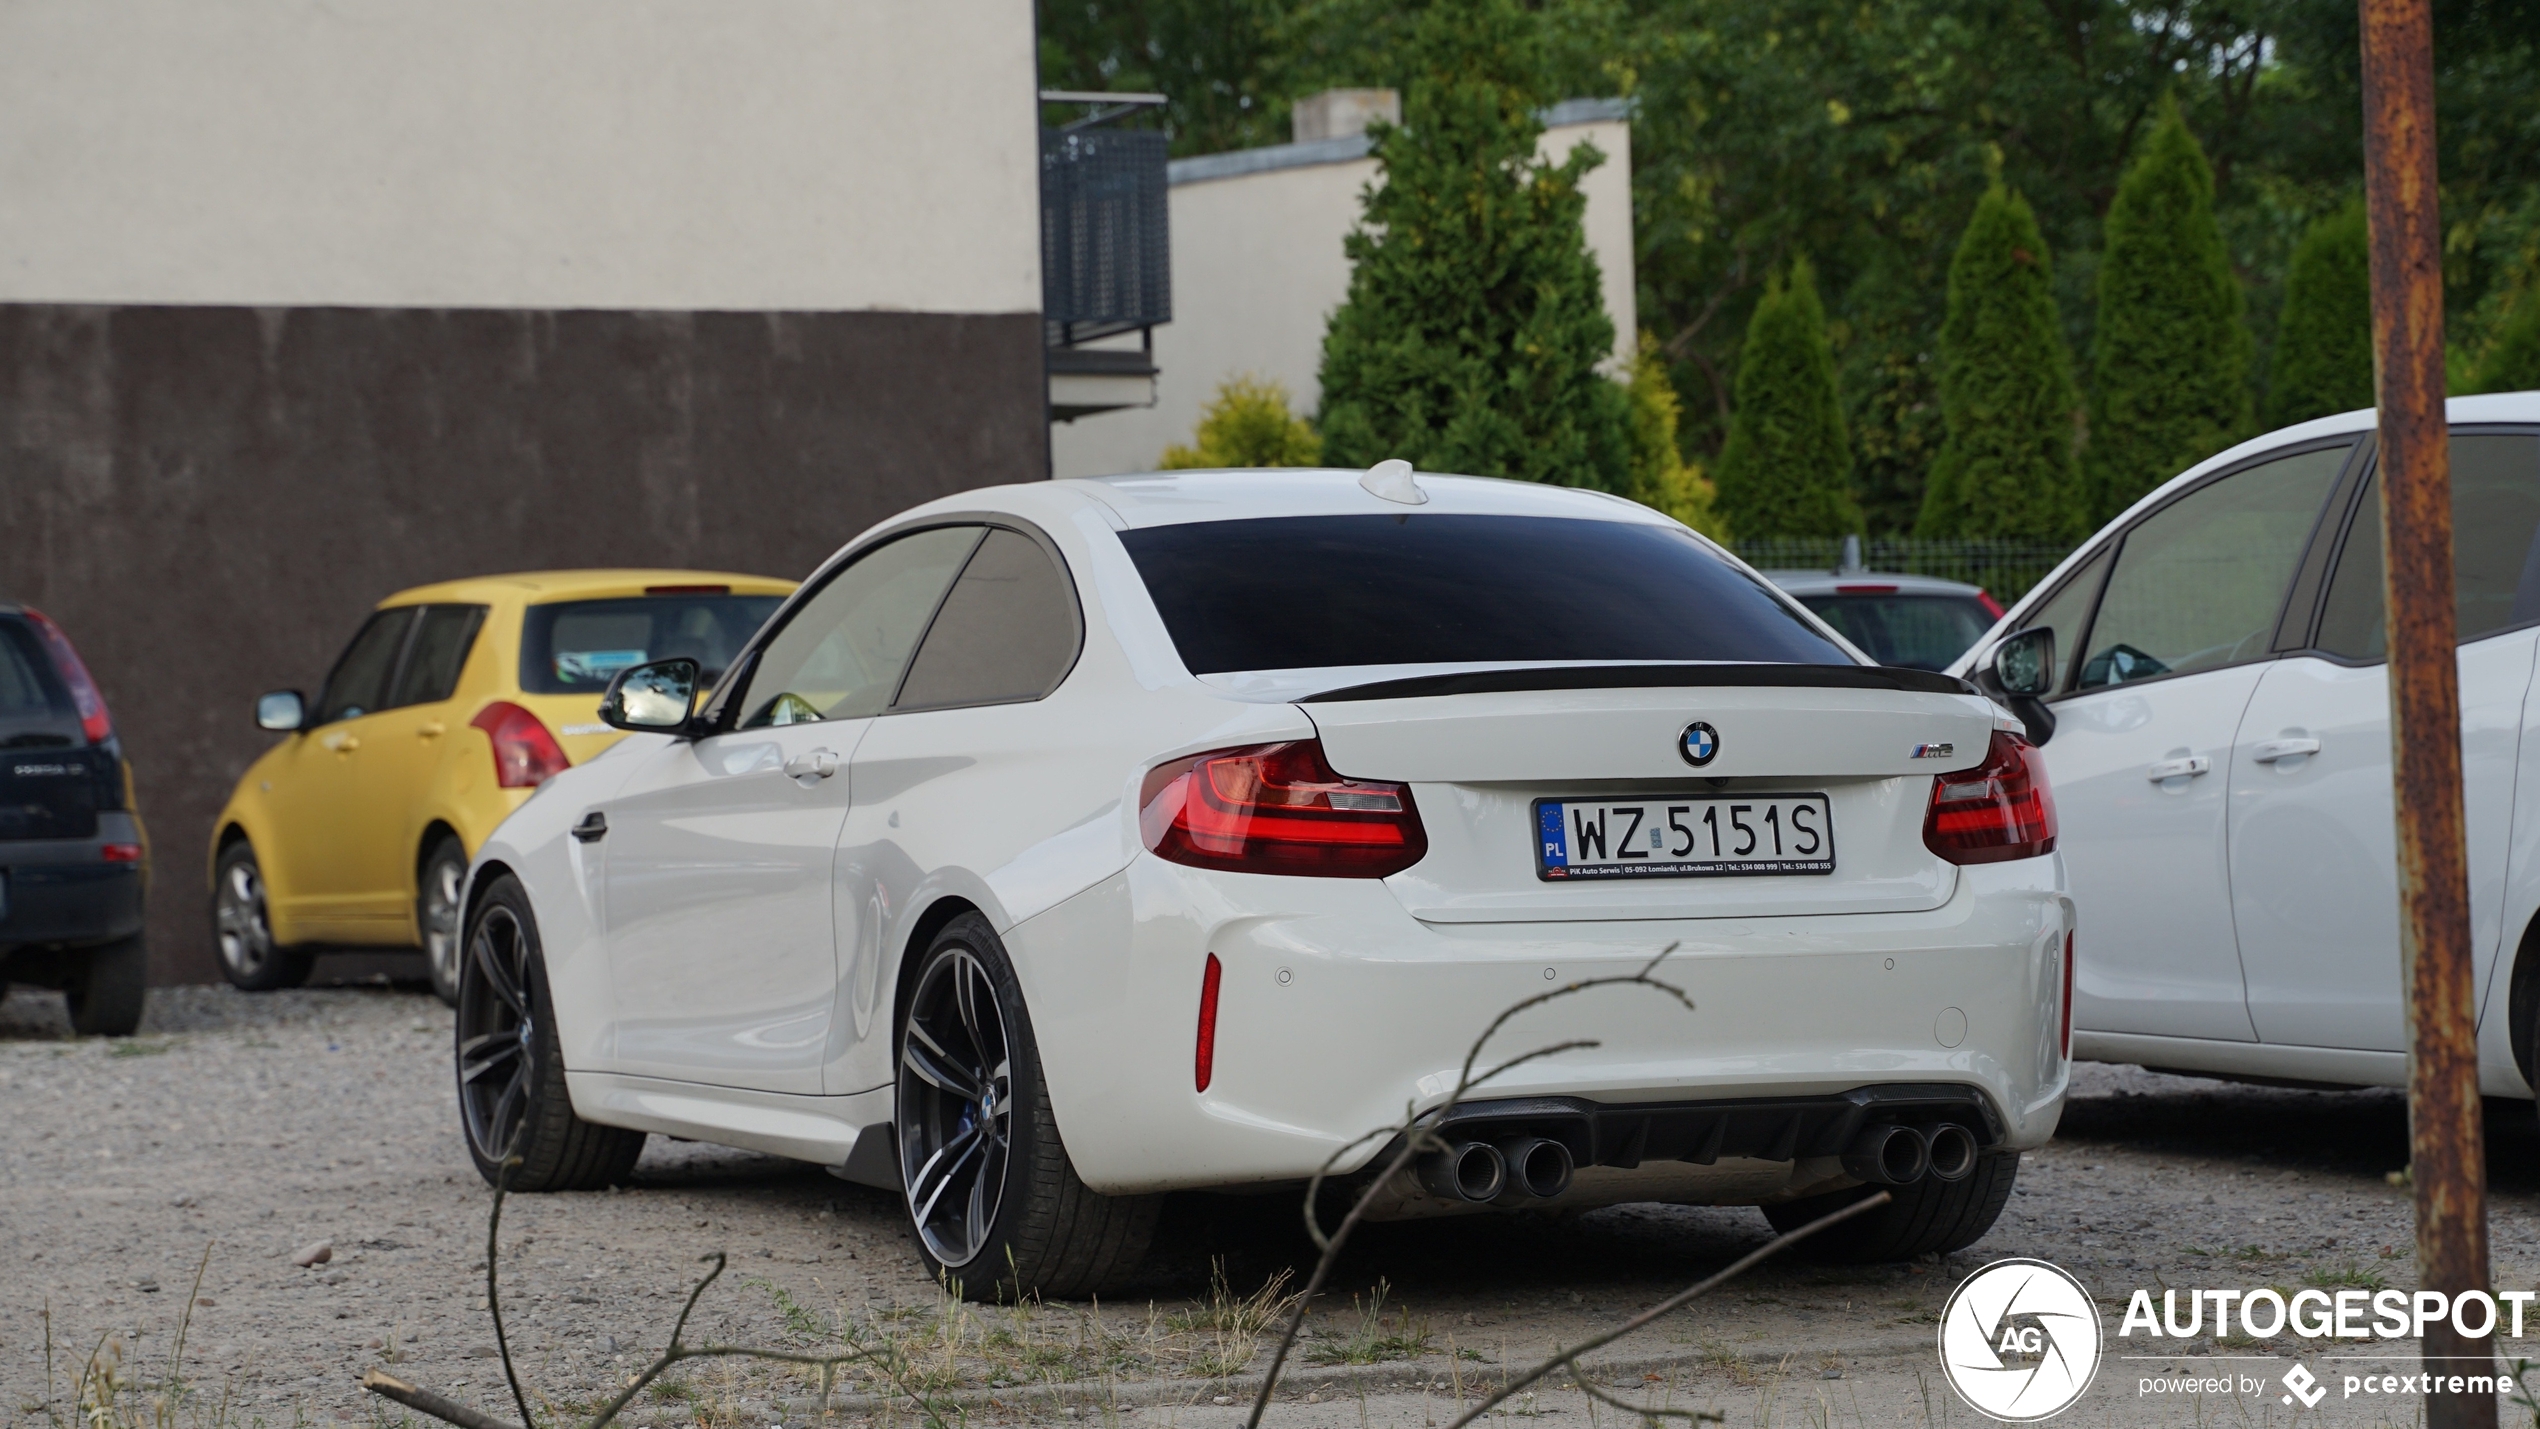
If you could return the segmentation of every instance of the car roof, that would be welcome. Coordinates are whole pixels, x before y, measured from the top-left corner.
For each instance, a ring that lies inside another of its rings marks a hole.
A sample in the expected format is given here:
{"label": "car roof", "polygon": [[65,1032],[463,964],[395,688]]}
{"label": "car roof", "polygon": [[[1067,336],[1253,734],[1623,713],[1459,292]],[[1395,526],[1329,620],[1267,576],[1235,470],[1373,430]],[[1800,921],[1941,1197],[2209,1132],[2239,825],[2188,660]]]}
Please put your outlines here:
{"label": "car roof", "polygon": [[1415,506],[1377,496],[1362,485],[1362,470],[1292,468],[1183,470],[1067,480],[1053,484],[1077,489],[1110,509],[1131,529],[1216,520],[1315,515],[1492,514],[1612,520],[1674,526],[1672,519],[1638,503],[1599,491],[1522,481],[1419,472],[1414,479],[1428,500]]}
{"label": "car roof", "polygon": [[1761,573],[1778,587],[1795,596],[1826,596],[1849,593],[1960,597],[1973,600],[1984,592],[1981,586],[1929,576],[1872,571],[1768,570]]}
{"label": "car roof", "polygon": [[458,579],[400,590],[379,602],[378,608],[427,603],[539,603],[555,600],[641,596],[649,586],[725,585],[737,595],[790,595],[797,581],[738,573],[661,568],[593,568],[507,573]]}

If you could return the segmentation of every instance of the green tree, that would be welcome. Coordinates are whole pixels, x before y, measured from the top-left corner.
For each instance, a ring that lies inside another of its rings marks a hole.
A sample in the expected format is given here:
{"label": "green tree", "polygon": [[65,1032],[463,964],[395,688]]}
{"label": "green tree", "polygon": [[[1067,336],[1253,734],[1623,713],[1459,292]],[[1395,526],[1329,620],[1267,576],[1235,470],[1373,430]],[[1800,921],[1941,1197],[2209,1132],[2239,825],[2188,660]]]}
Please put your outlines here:
{"label": "green tree", "polygon": [[2472,370],[2466,389],[2473,393],[2540,390],[2540,274],[2536,274],[2507,303],[2491,337]]}
{"label": "green tree", "polygon": [[1241,375],[1224,382],[1204,409],[1191,446],[1170,445],[1159,460],[1160,469],[1207,468],[1303,467],[1319,465],[1322,442],[1310,423],[1292,412],[1288,392],[1282,383]]}
{"label": "green tree", "polygon": [[1859,531],[1862,517],[1848,490],[1851,462],[1822,306],[1810,265],[1803,259],[1792,263],[1786,279],[1770,281],[1751,318],[1736,379],[1736,406],[1715,478],[1722,515],[1742,537],[1833,536]]}
{"label": "green tree", "polygon": [[2268,425],[2278,427],[2374,404],[2368,236],[2363,206],[2356,203],[2311,225],[2296,246],[2286,272],[2282,309],[2273,353],[2266,412]]}
{"label": "green tree", "polygon": [[1938,390],[1947,437],[1933,464],[1916,535],[1945,537],[2020,537],[2044,541],[2076,540],[2087,533],[2075,446],[2078,401],[2055,303],[2050,254],[2026,199],[1996,183],[1980,199],[1949,268]]}
{"label": "green tree", "polygon": [[1716,491],[1698,468],[1684,461],[1678,441],[1680,403],[1653,335],[1642,332],[1629,380],[1631,481],[1627,495],[1724,544],[1731,537],[1716,507]]}
{"label": "green tree", "polygon": [[2120,183],[2107,218],[2100,268],[2086,462],[2095,521],[2104,521],[2161,482],[2241,438],[2252,427],[2250,381],[2252,338],[2243,320],[2244,297],[2214,216],[2212,167],[2175,107],[2165,104],[2140,154]]}
{"label": "green tree", "polygon": [[1536,158],[1543,93],[1538,19],[1509,0],[1476,0],[1429,8],[1415,22],[1412,42],[1422,61],[1405,97],[1405,124],[1370,131],[1381,174],[1365,193],[1363,222],[1344,242],[1353,267],[1348,297],[1330,320],[1324,343],[1319,425],[1331,463],[1355,467],[1398,456],[1424,468],[1625,491],[1629,482],[1627,392],[1596,370],[1614,349],[1614,326],[1603,309],[1598,265],[1584,243],[1580,178],[1603,157],[1584,144],[1558,165]]}

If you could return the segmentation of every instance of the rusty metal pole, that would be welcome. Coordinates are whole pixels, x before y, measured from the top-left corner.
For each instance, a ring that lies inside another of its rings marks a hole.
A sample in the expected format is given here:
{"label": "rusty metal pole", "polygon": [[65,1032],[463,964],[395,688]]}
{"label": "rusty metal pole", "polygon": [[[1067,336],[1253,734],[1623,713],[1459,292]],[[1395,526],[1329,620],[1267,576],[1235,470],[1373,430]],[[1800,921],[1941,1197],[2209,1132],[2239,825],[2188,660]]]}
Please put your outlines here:
{"label": "rusty metal pole", "polygon": [[[2431,21],[2428,0],[2361,0],[2362,89],[2385,566],[2402,964],[2410,1016],[2410,1124],[2420,1286],[2452,1295],[2489,1288],[2489,1256],[2464,827],[2446,397]],[[2420,1350],[2428,1375],[2492,1374],[2492,1335],[2464,1336],[2448,1322],[2428,1326]],[[2495,1429],[2495,1396],[2433,1389],[2425,1398],[2427,1429]]]}

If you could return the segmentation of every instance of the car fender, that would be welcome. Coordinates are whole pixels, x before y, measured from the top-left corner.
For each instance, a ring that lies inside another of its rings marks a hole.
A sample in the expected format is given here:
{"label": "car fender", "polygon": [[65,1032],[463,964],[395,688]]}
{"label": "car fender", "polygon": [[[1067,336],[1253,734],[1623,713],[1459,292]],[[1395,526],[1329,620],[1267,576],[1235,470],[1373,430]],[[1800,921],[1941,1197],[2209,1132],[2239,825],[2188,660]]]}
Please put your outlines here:
{"label": "car fender", "polygon": [[[559,1044],[566,1067],[573,1070],[610,1070],[614,1062],[609,1042],[613,1005],[604,946],[603,883],[605,840],[585,844],[570,832],[582,815],[611,796],[635,765],[625,760],[597,759],[556,774],[492,831],[471,860],[465,900],[469,928],[494,870],[509,870],[528,893],[553,1002]],[[662,742],[661,736],[638,736],[651,743]]]}
{"label": "car fender", "polygon": [[242,832],[257,857],[259,876],[265,885],[268,926],[277,945],[287,947],[302,941],[300,929],[288,910],[295,886],[284,843],[273,822],[272,809],[263,789],[281,752],[302,735],[293,732],[261,754],[238,779],[214,822],[214,834],[206,853],[206,893],[216,893],[223,832],[234,826]]}

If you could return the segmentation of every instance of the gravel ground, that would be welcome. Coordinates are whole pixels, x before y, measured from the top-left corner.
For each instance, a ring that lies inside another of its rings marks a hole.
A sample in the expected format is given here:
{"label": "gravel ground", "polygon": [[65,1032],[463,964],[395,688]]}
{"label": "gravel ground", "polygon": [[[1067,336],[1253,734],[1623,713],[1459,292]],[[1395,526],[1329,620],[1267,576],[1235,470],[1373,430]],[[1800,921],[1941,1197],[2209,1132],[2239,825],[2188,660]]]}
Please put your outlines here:
{"label": "gravel ground", "polygon": [[[376,1419],[355,1380],[372,1366],[513,1419],[483,1302],[487,1195],[457,1138],[446,1010],[412,987],[377,986],[246,996],[221,987],[159,990],[142,1036],[120,1041],[70,1039],[58,996],[16,988],[0,1010],[0,1425],[72,1423],[71,1374],[105,1343],[135,1387],[123,1408],[143,1419],[191,1297],[182,1367],[195,1395],[155,1429]],[[2308,1413],[2278,1403],[2289,1356],[2261,1343],[2119,1341],[2112,1333],[2132,1292],[2169,1286],[2412,1286],[2408,1193],[2386,1178],[2405,1162],[2405,1108],[2398,1093],[2270,1090],[2087,1066],[2057,1142],[2029,1158],[2011,1208],[1983,1243],[1944,1262],[1855,1270],[1774,1263],[1604,1353],[1594,1377],[1637,1398],[1723,1412],[1731,1425],[1981,1423],[1942,1386],[1931,1345],[1943,1299],[1970,1270],[2005,1255],[2039,1256],[2071,1270],[2095,1293],[2111,1332],[2102,1373],[2068,1422],[2414,1421],[2413,1397],[2332,1397]],[[1191,1196],[1171,1205],[1157,1277],[1130,1301],[1013,1313],[949,1307],[922,1276],[893,1199],[794,1162],[655,1138],[623,1191],[514,1199],[504,1210],[503,1290],[513,1347],[541,1418],[590,1405],[649,1360],[706,1251],[727,1250],[732,1268],[700,1304],[691,1338],[811,1346],[843,1324],[895,1344],[970,1417],[1215,1425],[1239,1417],[1263,1285],[1305,1265],[1292,1204]],[[1438,1424],[1506,1367],[1619,1321],[1770,1238],[1752,1210],[1638,1207],[1549,1221],[1495,1218],[1370,1228],[1351,1251],[1274,1421],[1301,1424]],[[808,1421],[803,1380],[762,1369],[710,1363],[683,1367],[674,1396],[645,1395],[627,1419],[644,1429],[739,1429]],[[2498,1286],[2531,1287],[2540,1273],[2540,1140],[2529,1103],[2492,1102],[2490,1168]],[[1608,1418],[1562,1377],[1524,1407],[1583,1425]],[[2170,1396],[2147,1380],[2249,1375],[2258,1392]],[[834,1419],[904,1418],[851,1373]],[[2326,1380],[2363,1369],[2314,1350],[2306,1362]],[[321,1242],[331,1258],[302,1270],[293,1252]],[[2409,1353],[2405,1342],[2346,1346],[2355,1354]]]}

